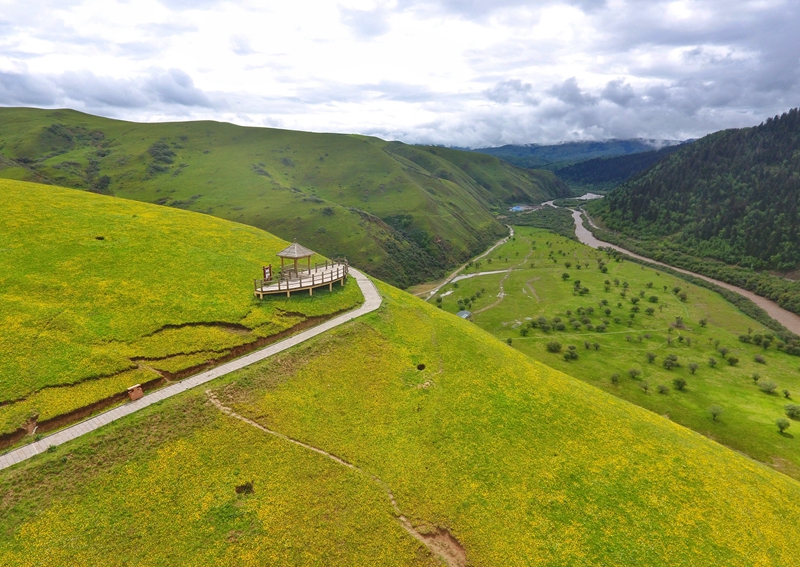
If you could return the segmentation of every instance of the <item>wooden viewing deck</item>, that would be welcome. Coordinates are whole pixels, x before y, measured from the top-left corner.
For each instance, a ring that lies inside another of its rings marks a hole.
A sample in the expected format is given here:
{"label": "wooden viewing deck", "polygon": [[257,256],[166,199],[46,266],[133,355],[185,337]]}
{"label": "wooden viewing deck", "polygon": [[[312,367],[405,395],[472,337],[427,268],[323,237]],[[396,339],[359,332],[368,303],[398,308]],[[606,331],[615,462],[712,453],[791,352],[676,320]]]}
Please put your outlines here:
{"label": "wooden viewing deck", "polygon": [[336,260],[318,264],[308,270],[284,270],[277,279],[254,279],[255,294],[260,300],[266,295],[285,293],[289,297],[292,292],[308,290],[309,295],[313,295],[313,289],[327,285],[332,292],[333,283],[339,282],[343,286],[349,273],[349,266],[347,260]]}

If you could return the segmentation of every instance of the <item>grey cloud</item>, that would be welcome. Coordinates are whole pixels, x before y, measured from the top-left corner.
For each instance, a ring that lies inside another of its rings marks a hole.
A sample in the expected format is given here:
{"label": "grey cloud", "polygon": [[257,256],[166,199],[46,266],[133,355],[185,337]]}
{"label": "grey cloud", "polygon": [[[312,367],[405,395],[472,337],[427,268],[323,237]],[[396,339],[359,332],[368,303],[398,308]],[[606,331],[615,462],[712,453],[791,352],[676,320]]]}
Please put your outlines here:
{"label": "grey cloud", "polygon": [[212,106],[210,101],[207,95],[199,89],[195,87],[192,79],[189,75],[182,71],[177,69],[170,69],[168,72],[152,76],[146,83],[146,88],[156,95],[159,101],[167,103],[172,103],[184,106],[195,106],[208,107]]}
{"label": "grey cloud", "polygon": [[389,25],[387,19],[388,15],[387,11],[382,8],[371,10],[361,10],[340,8],[341,19],[344,24],[349,27],[356,37],[360,39],[369,39],[385,34],[389,29]]}
{"label": "grey cloud", "polygon": [[627,106],[635,97],[633,88],[622,79],[618,79],[607,83],[601,94],[601,98],[612,102],[620,106]]}
{"label": "grey cloud", "polygon": [[597,98],[583,92],[579,87],[576,78],[573,77],[566,80],[562,84],[552,86],[547,92],[559,100],[567,104],[575,106],[583,106],[597,104]]}
{"label": "grey cloud", "polygon": [[495,102],[505,104],[512,102],[522,102],[526,104],[534,105],[538,103],[538,100],[532,96],[532,85],[529,83],[524,83],[518,79],[513,79],[497,83],[493,88],[486,90],[486,97]]}
{"label": "grey cloud", "polygon": [[42,76],[19,73],[0,73],[0,105],[21,104],[38,106],[75,105],[87,110],[130,109],[144,109],[162,106],[174,109],[185,107],[212,108],[222,108],[226,105],[221,97],[214,100],[195,86],[190,76],[177,68],[164,71],[153,71],[150,75],[136,79],[124,80],[97,76],[89,71],[69,72],[56,76]]}
{"label": "grey cloud", "polygon": [[48,81],[38,77],[17,73],[10,73],[0,72],[0,102],[5,105],[21,104],[44,105],[54,105],[58,99],[58,90]]}
{"label": "grey cloud", "polygon": [[240,55],[248,55],[256,53],[252,48],[249,42],[246,37],[242,36],[238,36],[230,38],[231,49],[235,54]]}

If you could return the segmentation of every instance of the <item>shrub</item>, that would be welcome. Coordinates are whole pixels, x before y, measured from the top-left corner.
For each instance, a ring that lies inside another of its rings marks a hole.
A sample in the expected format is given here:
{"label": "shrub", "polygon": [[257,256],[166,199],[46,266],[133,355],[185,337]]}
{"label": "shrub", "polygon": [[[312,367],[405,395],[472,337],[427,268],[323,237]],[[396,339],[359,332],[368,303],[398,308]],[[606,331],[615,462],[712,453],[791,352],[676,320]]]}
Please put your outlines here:
{"label": "shrub", "polygon": [[567,280],[570,278],[570,274],[565,272],[566,273],[562,273],[562,280],[566,281]]}
{"label": "shrub", "polygon": [[650,390],[650,386],[648,382],[647,381],[643,381],[639,386],[646,394],[649,393]]}
{"label": "shrub", "polygon": [[668,354],[665,358],[662,364],[665,369],[670,370],[674,368],[679,366],[678,359],[677,355],[673,354]]}
{"label": "shrub", "polygon": [[621,376],[617,373],[615,373],[611,375],[610,380],[612,384],[618,384],[620,377]]}
{"label": "shrub", "polygon": [[547,351],[553,353],[557,353],[561,351],[562,347],[562,346],[559,342],[555,341],[551,341],[547,343],[546,347]]}
{"label": "shrub", "polygon": [[718,361],[713,357],[709,357],[708,362],[708,363],[712,368],[715,367]]}
{"label": "shrub", "polygon": [[724,359],[730,351],[728,348],[723,346],[724,347],[720,347],[717,349],[720,354],[721,354]]}
{"label": "shrub", "polygon": [[657,389],[658,393],[666,395],[669,391],[669,387],[663,384],[657,385]]}
{"label": "shrub", "polygon": [[794,404],[789,404],[785,406],[785,410],[787,417],[794,419],[800,419],[800,405]]}
{"label": "shrub", "polygon": [[528,336],[529,332],[529,329],[526,327],[524,327],[520,329],[520,334],[523,338],[524,337]]}
{"label": "shrub", "polygon": [[774,393],[778,386],[774,381],[770,380],[763,380],[765,381],[760,381],[758,385],[760,390],[765,393],[770,394]]}
{"label": "shrub", "polygon": [[654,314],[655,310],[654,308],[650,307],[649,307],[645,309],[645,313],[652,316]]}
{"label": "shrub", "polygon": [[757,363],[762,364],[766,364],[766,362],[763,356],[759,355],[755,355],[754,360]]}
{"label": "shrub", "polygon": [[705,327],[707,324],[707,319],[703,318],[704,319],[700,319],[699,324],[702,326],[700,327]]}
{"label": "shrub", "polygon": [[511,337],[508,337],[506,341],[508,345],[511,345],[512,343],[513,342]]}
{"label": "shrub", "polygon": [[682,378],[678,377],[678,378],[673,379],[672,383],[675,388],[680,391],[684,391],[687,385],[686,379]]}
{"label": "shrub", "polygon": [[649,352],[647,352],[646,355],[649,363],[653,363],[656,358],[656,357],[655,353]]}
{"label": "shrub", "polygon": [[730,366],[735,366],[738,364],[739,360],[738,358],[734,356],[731,356],[727,358],[727,361]]}
{"label": "shrub", "polygon": [[600,346],[600,344],[596,342],[592,344],[595,351],[599,350]]}
{"label": "shrub", "polygon": [[649,302],[654,303],[658,303],[658,297],[656,296],[650,296],[648,299]]}
{"label": "shrub", "polygon": [[789,390],[785,389],[782,392],[785,398],[787,399],[791,399],[791,396]]}
{"label": "shrub", "polygon": [[700,366],[696,363],[693,362],[688,364],[688,367],[691,373],[691,374],[695,374],[696,371],[699,367]]}
{"label": "shrub", "polygon": [[564,323],[563,323],[560,322],[555,325],[555,329],[559,331],[563,331],[567,328],[566,327]]}
{"label": "shrub", "polygon": [[757,384],[760,379],[760,374],[756,372],[755,372],[751,374],[751,379],[753,380],[754,384]]}
{"label": "shrub", "polygon": [[787,429],[790,427],[791,423],[788,419],[784,418],[778,418],[775,423],[778,428],[780,433],[782,433]]}
{"label": "shrub", "polygon": [[708,413],[712,416],[712,420],[716,421],[717,417],[723,413],[723,410],[720,406],[716,405],[712,405],[707,409]]}
{"label": "shrub", "polygon": [[641,375],[641,371],[635,368],[632,368],[628,370],[628,372],[629,376],[633,379],[637,378]]}

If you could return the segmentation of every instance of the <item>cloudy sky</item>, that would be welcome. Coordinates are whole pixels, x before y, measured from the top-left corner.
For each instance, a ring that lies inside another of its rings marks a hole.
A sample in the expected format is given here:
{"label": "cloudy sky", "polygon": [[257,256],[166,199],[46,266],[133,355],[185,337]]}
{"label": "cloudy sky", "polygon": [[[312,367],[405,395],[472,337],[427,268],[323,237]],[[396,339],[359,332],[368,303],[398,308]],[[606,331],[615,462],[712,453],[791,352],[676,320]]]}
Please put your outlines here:
{"label": "cloudy sky", "polygon": [[101,0],[0,0],[0,106],[68,107],[105,116],[141,121],[212,119],[244,124],[316,131],[357,132],[410,142],[476,147],[514,143],[550,143],[564,140],[622,138],[686,139],[724,128],[752,125],[800,104],[800,2],[796,0],[363,0],[329,1]]}

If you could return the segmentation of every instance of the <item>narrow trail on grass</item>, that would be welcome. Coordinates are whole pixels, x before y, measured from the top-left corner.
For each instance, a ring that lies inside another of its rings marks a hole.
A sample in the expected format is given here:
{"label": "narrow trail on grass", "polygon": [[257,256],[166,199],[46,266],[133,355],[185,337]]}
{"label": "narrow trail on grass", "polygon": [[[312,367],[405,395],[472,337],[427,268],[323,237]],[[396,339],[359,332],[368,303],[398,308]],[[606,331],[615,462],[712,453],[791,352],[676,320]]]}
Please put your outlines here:
{"label": "narrow trail on grass", "polygon": [[534,288],[531,284],[533,283],[531,282],[537,281],[541,279],[540,277],[535,277],[525,282],[526,287],[529,289],[535,298],[537,302],[541,302],[541,300],[538,295]]}
{"label": "narrow trail on grass", "polygon": [[[431,290],[420,292],[413,294],[419,297],[423,297],[423,299],[427,300],[434,296],[442,287],[452,282],[461,271],[464,270],[469,262],[466,262],[450,274],[446,279]],[[470,260],[470,261],[474,262],[486,256],[513,237],[515,233],[512,227],[506,224],[509,230],[509,235],[501,239],[484,252]]]}
{"label": "narrow trail on grass", "polygon": [[[593,248],[605,247],[613,249],[635,258],[649,262],[653,264],[669,268],[678,272],[696,277],[738,294],[750,300],[763,310],[772,318],[794,333],[800,335],[800,316],[781,307],[777,303],[742,288],[687,270],[669,265],[635,253],[616,245],[599,240],[591,231],[584,226],[581,211],[571,209],[575,226],[575,234],[580,242]],[[593,227],[598,228],[592,221],[590,217],[586,215],[589,222]]]}
{"label": "narrow trail on grass", "polygon": [[514,269],[525,264],[533,253],[532,248],[521,262],[508,268],[504,277],[500,280],[498,298],[496,301],[489,305],[473,312],[473,316],[479,314],[495,307],[501,303],[505,297],[504,284]]}
{"label": "narrow trail on grass", "polygon": [[319,454],[339,464],[370,478],[374,482],[385,492],[394,512],[395,517],[407,532],[424,545],[434,554],[441,558],[450,567],[466,567],[467,563],[465,550],[458,540],[450,534],[447,529],[439,527],[434,533],[423,533],[414,528],[406,516],[402,514],[395,497],[388,485],[380,478],[341,458],[324,450],[271,429],[236,412],[231,408],[224,405],[211,390],[206,390],[207,399],[224,414],[241,421],[266,433]]}

